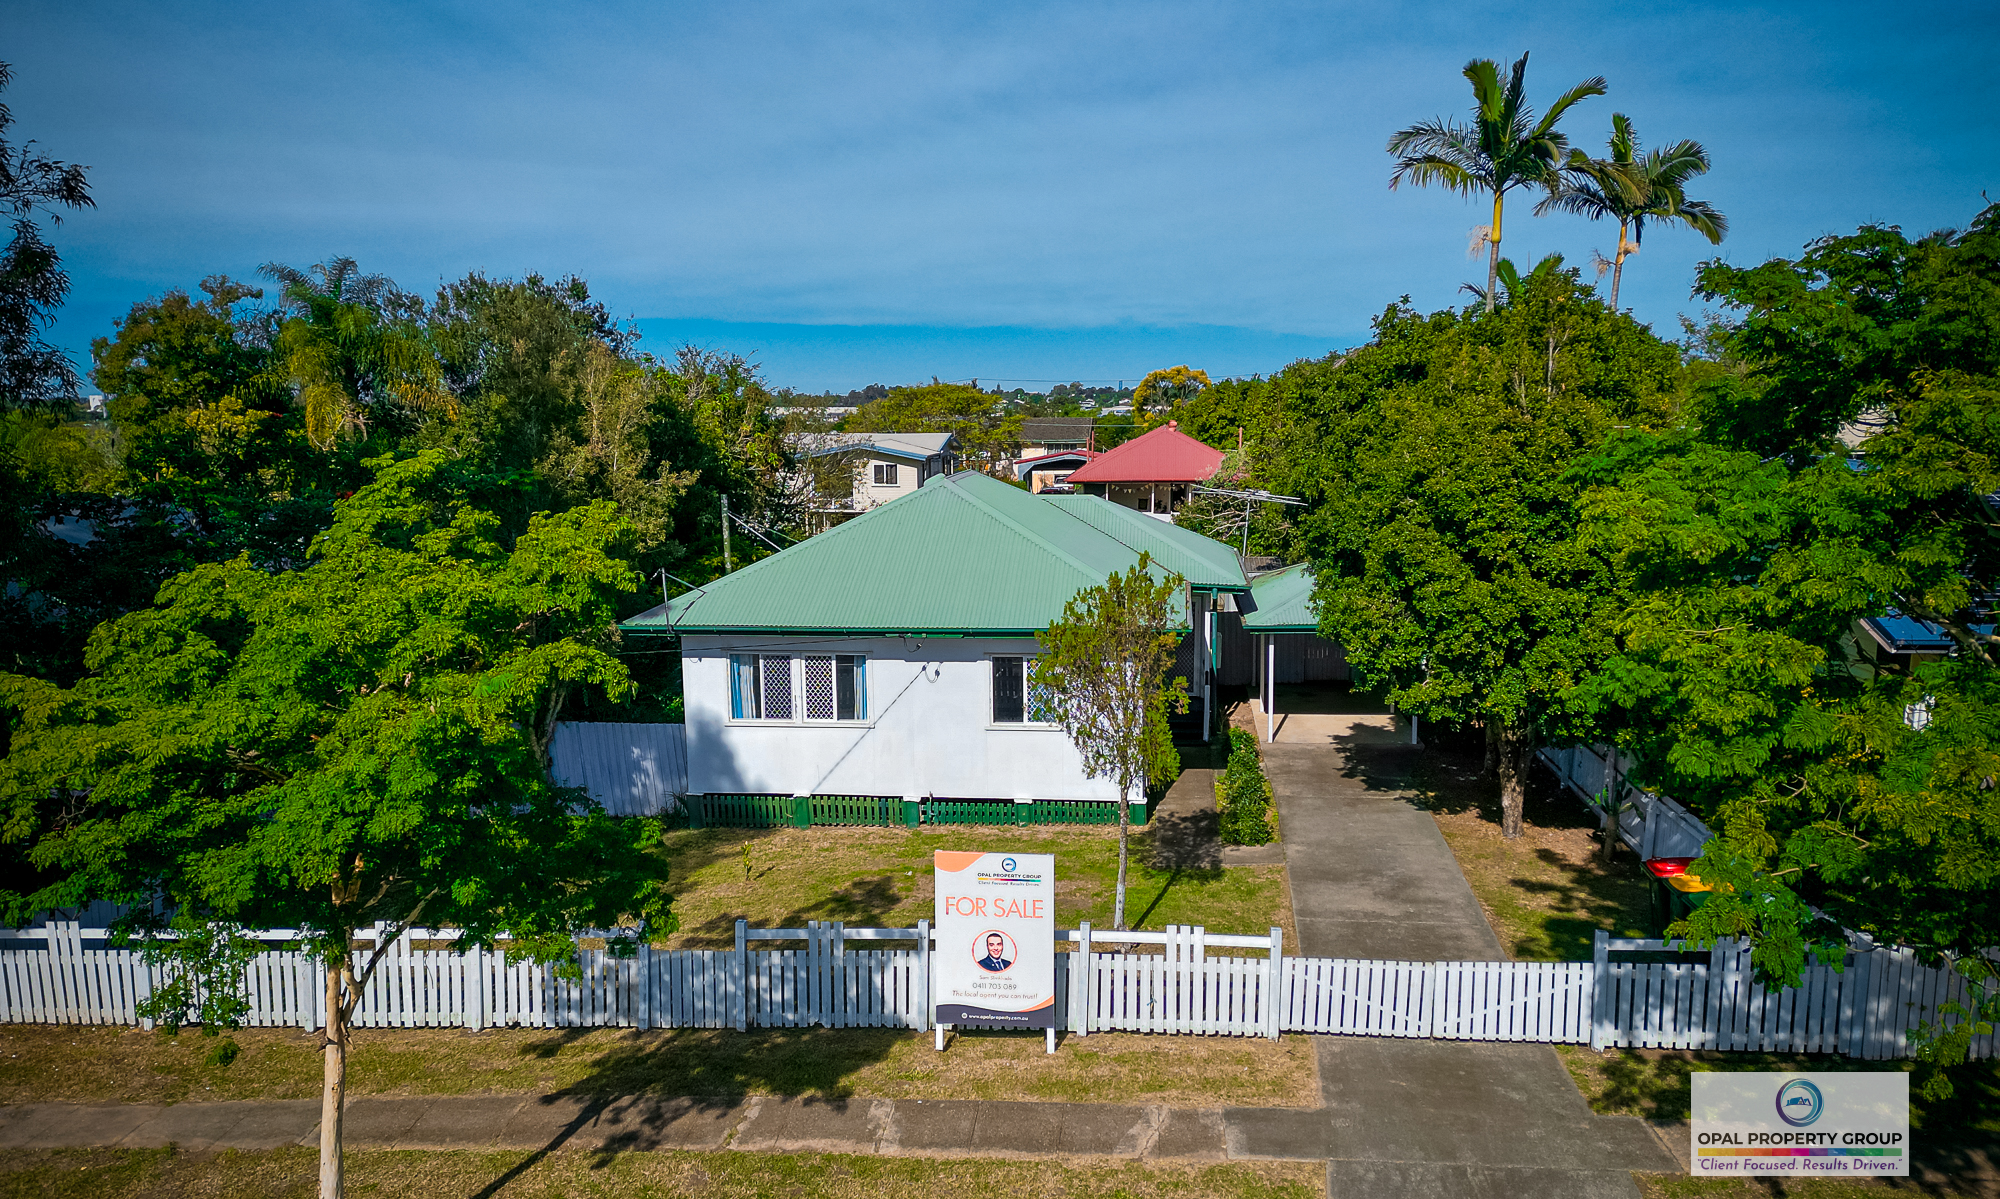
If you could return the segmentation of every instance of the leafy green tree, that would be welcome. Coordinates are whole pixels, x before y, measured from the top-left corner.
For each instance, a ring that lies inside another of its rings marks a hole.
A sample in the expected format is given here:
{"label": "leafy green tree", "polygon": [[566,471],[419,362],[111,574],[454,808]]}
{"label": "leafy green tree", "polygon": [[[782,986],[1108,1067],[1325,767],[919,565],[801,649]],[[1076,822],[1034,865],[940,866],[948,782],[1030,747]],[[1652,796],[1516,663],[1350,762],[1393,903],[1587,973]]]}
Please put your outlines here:
{"label": "leafy green tree", "polygon": [[1090,775],[1112,779],[1119,787],[1119,861],[1114,908],[1114,927],[1124,931],[1131,797],[1145,792],[1149,758],[1157,753],[1162,723],[1152,717],[1160,709],[1187,710],[1186,679],[1168,679],[1186,617],[1179,603],[1185,583],[1175,575],[1156,577],[1149,555],[1142,553],[1135,565],[1098,586],[1082,590],[1067,603],[1063,616],[1038,636],[1044,652],[1035,659],[1030,681],[1032,699],[1071,736]]}
{"label": "leafy green tree", "polygon": [[1604,77],[1593,77],[1565,91],[1538,121],[1524,99],[1524,76],[1529,54],[1522,54],[1504,85],[1494,60],[1473,60],[1462,70],[1474,93],[1473,121],[1467,126],[1442,117],[1408,127],[1391,136],[1387,151],[1398,158],[1390,183],[1392,189],[1407,181],[1423,187],[1434,183],[1462,194],[1484,194],[1492,197],[1492,224],[1484,231],[1490,253],[1485,306],[1490,313],[1497,303],[1497,273],[1503,229],[1502,220],[1506,193],[1524,185],[1554,189],[1568,150],[1567,138],[1555,128],[1560,119],[1578,101],[1606,93]]}
{"label": "leafy green tree", "polygon": [[[189,916],[252,927],[295,927],[324,965],[326,1002],[320,1192],[341,1194],[341,1117],[352,1010],[390,939],[411,926],[458,926],[461,948],[508,939],[511,952],[557,958],[570,953],[572,932],[642,922],[655,932],[672,928],[657,822],[612,819],[583,795],[548,781],[546,749],[568,697],[589,686],[617,695],[630,685],[612,650],[617,605],[639,582],[619,556],[628,533],[607,502],[535,519],[508,544],[440,450],[398,462],[376,460],[376,480],[340,504],[305,568],[266,574],[243,559],[198,567],[162,586],[157,603],[103,626],[91,640],[91,676],[69,689],[21,676],[0,676],[0,702],[16,716],[11,751],[0,763],[6,839],[28,844],[38,877],[0,882],[7,919],[89,898],[144,903],[157,896]],[[388,927],[357,965],[355,935],[380,920]]]}
{"label": "leafy green tree", "polygon": [[[38,213],[59,227],[65,212],[96,206],[89,193],[85,167],[49,158],[35,150],[33,141],[15,147],[6,135],[14,121],[6,104],[0,104],[0,206],[12,220],[12,236],[0,256],[0,410],[30,409],[62,411],[75,402],[78,378],[66,354],[42,340],[41,330],[52,322],[68,293],[69,281],[55,249],[44,240],[36,219]],[[11,83],[12,67],[0,62],[0,92]]]}
{"label": "leafy green tree", "polygon": [[1002,394],[980,390],[977,384],[940,383],[934,380],[931,384],[890,388],[887,396],[863,405],[842,424],[849,431],[954,433],[958,438],[957,451],[963,460],[987,466],[995,465],[1018,449],[1021,417],[1007,411]]}
{"label": "leafy green tree", "polygon": [[1676,417],[1681,376],[1678,351],[1626,317],[1610,313],[1567,271],[1529,277],[1507,306],[1488,312],[1418,314],[1402,305],[1378,318],[1373,341],[1341,357],[1289,367],[1274,383],[1288,392],[1313,511],[1306,521],[1324,635],[1341,642],[1360,676],[1385,688],[1392,705],[1426,720],[1484,724],[1499,746],[1504,836],[1520,836],[1525,775],[1537,740],[1591,735],[1591,712],[1572,692],[1614,649],[1613,624],[1625,604],[1625,584],[1609,555],[1577,537],[1580,471],[1618,426],[1665,426]]}
{"label": "leafy green tree", "polygon": [[[1694,871],[1719,889],[1675,934],[1749,937],[1765,977],[1793,985],[1810,957],[1840,962],[1846,928],[1956,961],[1996,997],[1988,949],[2000,924],[2000,665],[1992,601],[2000,585],[2000,302],[2000,206],[1983,211],[1967,230],[1912,239],[1882,226],[1814,242],[1801,257],[1745,268],[1709,263],[1698,289],[1732,314],[1709,338],[1722,357],[1706,365],[1693,436],[1626,438],[1606,460],[1605,484],[1587,504],[1590,526],[1641,588],[1621,627],[1622,648],[1590,688],[1629,722],[1621,738],[1639,760],[1637,781],[1687,803],[1719,832]],[[1885,654],[1858,621],[1894,613],[1927,621],[1956,648],[1930,661]],[[1941,1029],[1930,1043],[1938,1062],[1963,1055],[1964,1041]]]}
{"label": "leafy green tree", "polygon": [[1212,383],[1205,371],[1192,369],[1184,365],[1151,371],[1139,382],[1132,394],[1134,417],[1143,421],[1148,406],[1172,408],[1194,398],[1211,387]]}
{"label": "leafy green tree", "polygon": [[1700,143],[1686,140],[1639,155],[1637,136],[1625,114],[1613,113],[1608,158],[1596,160],[1575,149],[1560,174],[1560,182],[1536,208],[1537,214],[1553,209],[1597,219],[1611,219],[1618,223],[1618,244],[1612,260],[1610,306],[1617,310],[1623,264],[1628,254],[1639,252],[1646,221],[1683,224],[1717,244],[1727,235],[1727,218],[1709,203],[1686,198],[1686,182],[1710,170],[1709,156]]}
{"label": "leafy green tree", "polygon": [[399,291],[386,276],[361,274],[354,258],[338,257],[303,271],[272,262],[261,271],[282,284],[281,302],[286,316],[276,340],[277,367],[294,388],[309,441],[326,450],[345,439],[365,440],[373,426],[386,424],[391,434],[408,432],[426,414],[456,418],[457,400],[446,387],[436,351],[416,318],[421,309],[417,299]]}

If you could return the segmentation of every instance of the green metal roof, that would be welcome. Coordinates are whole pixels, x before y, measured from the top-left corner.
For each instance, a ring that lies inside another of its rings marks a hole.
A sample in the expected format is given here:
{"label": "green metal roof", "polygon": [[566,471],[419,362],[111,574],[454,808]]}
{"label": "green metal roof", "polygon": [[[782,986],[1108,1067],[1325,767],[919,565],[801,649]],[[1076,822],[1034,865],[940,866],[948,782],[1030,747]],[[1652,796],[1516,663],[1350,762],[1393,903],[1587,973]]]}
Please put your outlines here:
{"label": "green metal roof", "polygon": [[1192,531],[1098,497],[1078,495],[1040,497],[1136,551],[1143,551],[1197,588],[1240,591],[1247,586],[1236,552],[1227,545]]}
{"label": "green metal roof", "polygon": [[1314,577],[1308,565],[1303,563],[1251,579],[1251,593],[1257,609],[1243,617],[1243,628],[1250,633],[1317,632],[1319,615],[1312,601]]}
{"label": "green metal roof", "polygon": [[623,622],[629,632],[897,633],[1026,634],[1045,629],[1077,592],[1135,564],[1141,550],[1154,553],[1156,574],[1180,574],[1198,588],[1248,589],[1229,547],[1133,513],[1149,530],[1088,506],[1117,507],[1093,497],[1064,497],[1060,504],[981,474],[967,472],[930,481],[923,488]]}

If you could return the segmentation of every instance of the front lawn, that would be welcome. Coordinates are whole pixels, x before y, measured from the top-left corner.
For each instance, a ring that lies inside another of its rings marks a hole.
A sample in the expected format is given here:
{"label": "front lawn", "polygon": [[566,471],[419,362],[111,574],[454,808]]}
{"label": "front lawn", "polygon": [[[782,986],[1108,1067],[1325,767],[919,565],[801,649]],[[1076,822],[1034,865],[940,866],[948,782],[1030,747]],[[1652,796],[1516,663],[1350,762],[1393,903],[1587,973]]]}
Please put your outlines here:
{"label": "front lawn", "polygon": [[[541,1030],[357,1029],[349,1067],[349,1093],[360,1095],[515,1093],[737,1097],[751,1095],[1147,1103],[1186,1107],[1229,1105],[1312,1107],[1320,1102],[1309,1038],[1176,1037],[1113,1033],[1063,1037],[1057,1055],[1046,1055],[1040,1033],[964,1032],[940,1055],[929,1034],[898,1030],[813,1028],[753,1030]],[[109,1028],[0,1025],[0,1102],[165,1103],[189,1101],[310,1098],[320,1095],[321,1065],[313,1038],[288,1029],[246,1029],[232,1034],[241,1051],[227,1067],[206,1061],[215,1040],[187,1031],[180,1035]]]}
{"label": "front lawn", "polygon": [[[714,1152],[632,1152],[604,1155],[586,1150],[549,1151],[358,1151],[345,1154],[348,1194],[450,1199],[499,1196],[658,1197],[695,1195],[723,1199],[796,1195],[846,1199],[953,1199],[1005,1195],[1084,1199],[1207,1196],[1234,1199],[1307,1199],[1324,1193],[1324,1165],[1298,1162],[1196,1163],[977,1159],[967,1160],[853,1155]],[[258,1152],[185,1153],[171,1149],[17,1151],[0,1158],[0,1199],[128,1199],[169,1195],[311,1196],[317,1194],[317,1149],[295,1148]]]}
{"label": "front lawn", "polygon": [[[1110,929],[1117,868],[1116,826],[995,827],[963,826],[940,828],[701,829],[671,832],[665,845],[680,931],[666,943],[675,948],[726,948],[733,945],[734,921],[740,917],[759,927],[799,927],[809,920],[839,920],[851,926],[910,927],[933,914],[932,852],[939,849],[1052,854],[1056,857],[1057,926],[1071,927],[1088,918],[1098,930]],[[1260,935],[1279,925],[1296,944],[1283,866],[1154,868],[1147,829],[1135,830],[1128,876],[1127,908],[1130,927],[1157,930],[1169,924],[1199,924],[1214,932]]]}
{"label": "front lawn", "polygon": [[1531,771],[1524,810],[1524,836],[1511,842],[1499,835],[1499,783],[1481,774],[1481,757],[1475,748],[1448,745],[1424,751],[1414,781],[1503,947],[1514,960],[1564,961],[1591,960],[1595,932],[1601,928],[1617,936],[1648,936],[1650,886],[1635,855],[1620,843],[1609,868],[1600,864],[1596,817],[1539,764]]}

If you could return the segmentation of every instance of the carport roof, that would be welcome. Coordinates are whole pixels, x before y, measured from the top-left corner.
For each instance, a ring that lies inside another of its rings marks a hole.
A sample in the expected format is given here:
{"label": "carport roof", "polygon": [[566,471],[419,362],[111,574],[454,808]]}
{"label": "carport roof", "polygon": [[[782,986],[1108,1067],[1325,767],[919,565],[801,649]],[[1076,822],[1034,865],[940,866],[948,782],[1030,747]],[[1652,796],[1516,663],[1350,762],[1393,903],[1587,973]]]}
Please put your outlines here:
{"label": "carport roof", "polygon": [[1246,632],[1257,634],[1286,633],[1313,633],[1318,631],[1318,613],[1312,599],[1314,577],[1308,564],[1302,563],[1261,575],[1251,580],[1251,593],[1256,609],[1243,617],[1243,626]]}

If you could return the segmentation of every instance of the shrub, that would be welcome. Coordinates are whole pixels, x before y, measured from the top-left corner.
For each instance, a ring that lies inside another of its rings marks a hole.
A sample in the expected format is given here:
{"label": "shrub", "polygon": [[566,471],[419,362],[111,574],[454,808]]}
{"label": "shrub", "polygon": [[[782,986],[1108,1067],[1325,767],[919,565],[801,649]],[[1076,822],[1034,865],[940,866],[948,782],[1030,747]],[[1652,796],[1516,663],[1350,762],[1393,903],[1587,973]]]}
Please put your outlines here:
{"label": "shrub", "polygon": [[1221,841],[1231,845],[1263,845],[1275,840],[1271,817],[1271,790],[1263,771],[1254,735],[1242,729],[1230,729],[1229,736],[1231,750],[1225,769],[1216,782]]}

